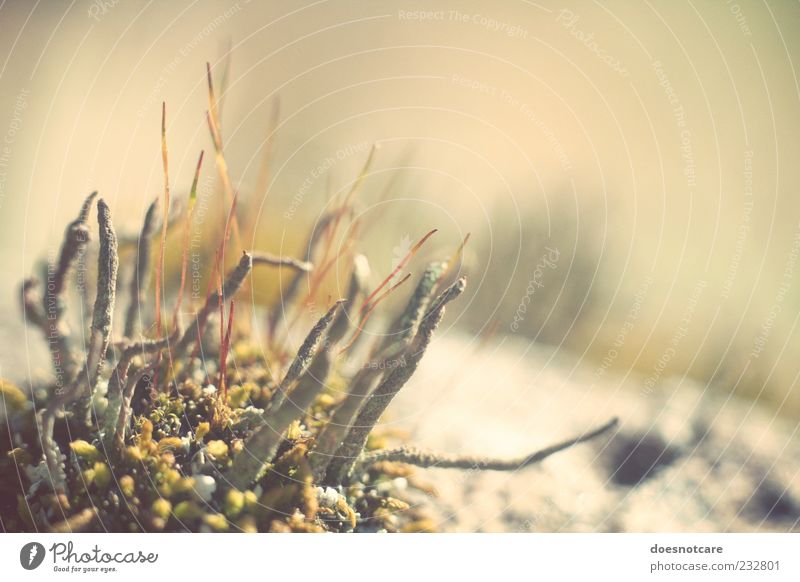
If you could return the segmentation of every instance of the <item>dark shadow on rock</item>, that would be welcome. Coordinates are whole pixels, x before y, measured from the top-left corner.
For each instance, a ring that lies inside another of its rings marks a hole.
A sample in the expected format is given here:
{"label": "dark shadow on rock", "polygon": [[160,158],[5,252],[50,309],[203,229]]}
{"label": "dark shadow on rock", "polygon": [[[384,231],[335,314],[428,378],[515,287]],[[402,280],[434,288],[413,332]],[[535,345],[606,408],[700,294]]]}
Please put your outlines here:
{"label": "dark shadow on rock", "polygon": [[792,498],[789,492],[783,487],[767,476],[760,483],[744,506],[743,511],[748,517],[756,521],[766,520],[776,522],[800,522],[800,506],[796,500]]}
{"label": "dark shadow on rock", "polygon": [[660,469],[671,464],[680,457],[681,453],[678,448],[667,444],[660,436],[644,434],[631,434],[617,433],[608,445],[607,450],[608,454],[607,461],[611,479],[615,484],[626,486],[635,486],[654,476]]}

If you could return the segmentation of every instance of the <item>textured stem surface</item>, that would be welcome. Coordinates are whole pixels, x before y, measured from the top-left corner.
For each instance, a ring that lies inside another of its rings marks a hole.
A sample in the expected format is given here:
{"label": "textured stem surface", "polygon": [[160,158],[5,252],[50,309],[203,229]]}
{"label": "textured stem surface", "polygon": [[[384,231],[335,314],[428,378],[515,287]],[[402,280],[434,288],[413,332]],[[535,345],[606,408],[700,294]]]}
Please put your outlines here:
{"label": "textured stem surface", "polygon": [[317,351],[322,335],[329,326],[339,308],[345,300],[339,300],[319,319],[305,339],[280,384],[278,389],[272,398],[271,407],[273,411],[282,405],[290,388],[310,364]]}
{"label": "textured stem surface", "polygon": [[466,279],[462,277],[441,294],[425,314],[417,332],[404,355],[404,365],[396,367],[388,374],[375,391],[368,397],[345,439],[331,462],[326,475],[326,482],[338,484],[348,482],[353,468],[365,446],[369,435],[392,400],[416,370],[444,314],[446,304],[462,293],[466,285]]}
{"label": "textured stem surface", "polygon": [[62,245],[58,262],[53,269],[48,267],[43,303],[46,337],[49,344],[52,363],[57,377],[57,384],[63,386],[65,380],[71,379],[76,359],[70,349],[69,338],[69,330],[63,319],[65,309],[65,295],[68,277],[76,260],[84,253],[90,238],[87,222],[93,202],[98,192],[94,192],[86,198],[76,219],[67,227]]}
{"label": "textured stem surface", "polygon": [[307,409],[324,387],[332,364],[332,357],[327,346],[324,346],[314,359],[312,363],[286,401],[279,408],[264,415],[264,424],[256,430],[246,442],[244,449],[237,456],[228,474],[228,479],[234,488],[242,490],[248,488],[258,477],[274,456],[286,431],[293,421],[303,417]]}
{"label": "textured stem surface", "polygon": [[272,255],[268,253],[258,252],[253,252],[253,261],[254,265],[262,265],[278,267],[288,267],[303,273],[312,271],[314,267],[313,264],[307,261],[302,261],[292,257]]}
{"label": "textured stem surface", "polygon": [[380,450],[365,454],[355,467],[354,473],[359,474],[373,464],[382,461],[400,462],[415,465],[420,467],[453,468],[472,470],[514,471],[525,468],[540,462],[554,454],[600,436],[617,426],[618,418],[614,418],[608,422],[594,430],[519,458],[507,459],[500,459],[492,457],[468,455],[457,455],[427,451],[411,447],[404,447]]}

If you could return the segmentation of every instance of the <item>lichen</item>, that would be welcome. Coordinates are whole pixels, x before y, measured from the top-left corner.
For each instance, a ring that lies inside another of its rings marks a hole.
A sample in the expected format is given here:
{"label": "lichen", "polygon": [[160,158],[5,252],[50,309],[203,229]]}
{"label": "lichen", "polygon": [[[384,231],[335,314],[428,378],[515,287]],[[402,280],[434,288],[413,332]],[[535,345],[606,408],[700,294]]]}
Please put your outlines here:
{"label": "lichen", "polygon": [[[432,263],[421,273],[404,309],[395,314],[381,339],[366,347],[364,362],[354,362],[357,343],[367,341],[363,330],[375,308],[411,276],[399,277],[434,229],[370,292],[370,265],[363,254],[331,252],[340,226],[351,220],[343,248],[356,247],[353,202],[356,185],[339,207],[329,210],[312,231],[303,260],[242,248],[234,195],[222,240],[206,242],[202,250],[211,267],[209,291],[184,330],[177,306],[171,326],[145,300],[150,273],[149,242],[155,231],[155,203],[150,206],[136,242],[139,252],[129,271],[124,326],[114,325],[119,249],[109,206],[97,200],[99,228],[96,301],[88,330],[88,347],[59,325],[59,357],[75,361],[82,373],[23,390],[0,379],[0,395],[9,430],[0,436],[0,493],[3,527],[8,531],[257,531],[268,532],[433,531],[437,526],[410,500],[415,490],[432,497],[435,488],[413,473],[413,465],[515,471],[612,429],[613,423],[518,459],[491,459],[423,451],[377,427],[379,418],[410,379],[434,338],[447,306],[465,290],[466,277],[451,275],[454,261]],[[235,319],[232,305],[225,309],[248,284],[252,269],[291,269],[293,276],[281,299],[253,317]],[[66,232],[56,293],[58,322],[66,321],[71,265],[88,244],[88,219],[95,197],[92,193]],[[332,266],[349,273],[350,283],[344,299],[328,298],[320,312],[315,296]],[[23,309],[29,324],[49,330],[42,304],[34,297],[35,283],[29,278],[22,286]],[[216,113],[211,120],[219,170],[229,186]],[[278,326],[279,321],[309,332],[296,349]],[[225,264],[225,251],[229,242],[242,254],[235,265]],[[155,304],[182,303],[166,285]],[[164,283],[185,278],[185,263],[178,273],[159,273]],[[258,319],[266,322],[265,329],[253,329]],[[164,217],[163,234],[170,228],[168,215]]]}

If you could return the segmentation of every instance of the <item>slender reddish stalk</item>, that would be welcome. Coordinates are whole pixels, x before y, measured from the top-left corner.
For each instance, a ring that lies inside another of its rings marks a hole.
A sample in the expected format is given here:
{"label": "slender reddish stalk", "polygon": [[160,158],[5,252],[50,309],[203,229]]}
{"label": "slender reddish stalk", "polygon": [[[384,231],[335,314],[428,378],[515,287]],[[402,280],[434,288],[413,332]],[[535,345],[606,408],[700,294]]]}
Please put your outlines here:
{"label": "slender reddish stalk", "polygon": [[220,85],[220,92],[217,115],[220,128],[222,125],[225,99],[227,95],[232,58],[232,39],[228,36],[227,49],[225,52]]}
{"label": "slender reddish stalk", "polygon": [[[228,240],[230,236],[231,226],[235,220],[236,207],[238,196],[238,190],[234,195],[230,209],[225,224],[222,238],[215,254],[215,259],[211,278],[209,281],[207,295],[210,294],[211,286],[213,283],[215,275],[221,278],[224,267],[223,261]],[[199,324],[198,335],[192,357],[196,356],[200,347],[200,341],[204,332],[207,319],[203,319]],[[219,293],[222,294],[221,283]]]}
{"label": "slender reddish stalk", "polygon": [[368,174],[373,162],[377,146],[373,145],[362,169],[342,203],[338,212],[332,229],[328,231],[327,236],[326,244],[323,257],[320,262],[322,265],[326,261],[331,248],[342,217],[352,205],[352,201],[359,190]]}
{"label": "slender reddish stalk", "polygon": [[447,262],[445,268],[437,281],[437,285],[444,279],[452,268],[461,260],[465,246],[471,237],[471,233],[467,233],[465,237],[462,242],[454,253]]}
{"label": "slender reddish stalk", "polygon": [[[162,107],[161,140],[162,162],[164,177],[164,201],[162,229],[159,252],[159,258],[156,268],[156,295],[155,299],[156,321],[156,337],[160,339],[162,335],[162,310],[161,305],[164,261],[169,218],[170,198],[167,143],[166,138],[166,104],[164,100]],[[153,386],[158,387],[158,371],[163,357],[160,351],[156,359],[153,377]],[[172,364],[171,352],[169,357],[170,368]]]}
{"label": "slender reddish stalk", "polygon": [[201,150],[190,192],[184,228],[182,247],[182,260],[180,286],[176,304],[173,316],[173,329],[177,327],[179,315],[185,289],[186,274],[188,263],[188,253],[191,224],[194,206],[196,202],[198,180],[203,159],[204,152]]}
{"label": "slender reddish stalk", "polygon": [[[227,330],[225,331],[224,338],[221,334],[219,381],[220,388],[223,395],[223,402],[227,404],[228,400],[226,369],[227,359],[229,351],[234,317],[235,303],[232,298],[230,305],[228,316]],[[222,332],[224,321],[224,306],[221,301],[220,307],[221,311],[220,316],[220,331]]]}
{"label": "slender reddish stalk", "polygon": [[350,234],[340,247],[339,251],[325,263],[320,266],[315,272],[315,276],[310,283],[307,301],[313,301],[325,277],[331,268],[351,249],[355,242],[361,222],[357,219],[350,230]]}
{"label": "slender reddish stalk", "polygon": [[156,294],[155,301],[157,337],[161,338],[162,330],[162,319],[161,304],[162,282],[166,242],[170,201],[170,194],[168,172],[168,158],[166,136],[166,103],[162,102],[161,146],[162,152],[162,159],[164,178],[164,200],[162,229],[159,252],[159,259],[156,268]]}
{"label": "slender reddish stalk", "polygon": [[362,310],[362,315],[358,325],[351,338],[345,346],[340,350],[340,354],[349,349],[360,335],[364,328],[368,320],[376,307],[396,289],[410,278],[411,274],[410,273],[405,275],[399,282],[393,285],[382,294],[370,305],[366,311]]}
{"label": "slender reddish stalk", "polygon": [[[207,119],[215,149],[215,157],[217,166],[225,193],[228,199],[232,203],[234,196],[234,192],[231,182],[228,168],[223,151],[223,145],[217,100],[214,93],[210,62],[207,64],[208,95],[209,97],[209,112],[207,112]],[[242,249],[241,237],[238,222],[234,216],[233,225],[233,230],[235,242],[238,249]]]}
{"label": "slender reddish stalk", "polygon": [[420,249],[429,238],[439,230],[437,229],[433,229],[420,239],[404,257],[396,267],[370,295],[363,301],[361,308],[362,313],[366,310],[373,299],[395,276],[399,272],[400,272]]}

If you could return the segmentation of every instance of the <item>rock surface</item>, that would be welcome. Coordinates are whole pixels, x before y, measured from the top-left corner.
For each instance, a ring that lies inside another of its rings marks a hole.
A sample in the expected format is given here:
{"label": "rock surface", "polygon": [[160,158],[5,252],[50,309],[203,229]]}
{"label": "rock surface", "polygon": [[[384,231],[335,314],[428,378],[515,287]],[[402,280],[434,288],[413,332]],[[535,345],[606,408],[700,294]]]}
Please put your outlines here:
{"label": "rock surface", "polygon": [[411,443],[446,452],[475,453],[506,457],[523,455],[601,424],[614,415],[621,419],[618,432],[553,456],[537,466],[513,473],[421,469],[417,475],[437,488],[438,495],[434,504],[422,494],[416,501],[431,505],[441,528],[446,531],[529,532],[591,531],[618,532],[797,531],[800,527],[800,454],[798,425],[752,403],[702,386],[687,378],[669,378],[649,394],[632,378],[614,378],[584,367],[559,352],[506,339],[479,350],[453,332],[436,338],[413,381],[395,400],[386,424],[398,428],[412,428]]}

